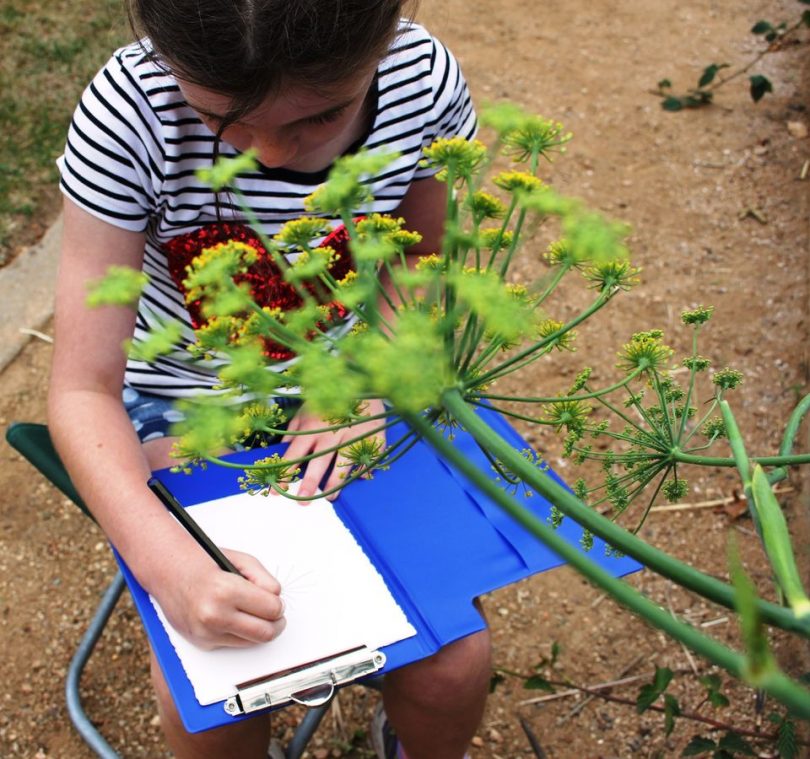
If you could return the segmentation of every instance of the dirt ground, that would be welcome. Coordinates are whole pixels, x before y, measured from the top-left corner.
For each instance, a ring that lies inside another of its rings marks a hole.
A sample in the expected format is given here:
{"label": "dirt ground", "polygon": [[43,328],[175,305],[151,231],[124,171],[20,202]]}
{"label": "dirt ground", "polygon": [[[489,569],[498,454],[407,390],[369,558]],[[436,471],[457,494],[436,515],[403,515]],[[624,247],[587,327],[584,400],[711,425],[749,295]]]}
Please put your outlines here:
{"label": "dirt ground", "polygon": [[[717,307],[699,350],[719,367],[729,365],[745,372],[746,380],[732,400],[751,454],[776,453],[783,425],[796,400],[808,392],[809,177],[804,179],[810,144],[794,122],[810,126],[810,56],[806,40],[768,57],[758,66],[774,83],[775,92],[754,106],[743,78],[720,90],[712,108],[676,114],[664,113],[650,90],[664,76],[685,87],[711,62],[747,63],[757,50],[749,28],[761,17],[775,22],[797,18],[804,7],[792,0],[758,0],[743,5],[706,0],[655,3],[643,0],[571,0],[567,2],[423,0],[418,16],[456,52],[478,102],[508,99],[562,122],[576,134],[567,155],[546,168],[548,181],[609,215],[631,223],[633,262],[642,268],[642,286],[617,300],[580,334],[580,353],[548,363],[510,385],[534,393],[559,390],[582,365],[594,366],[601,382],[611,377],[615,353],[635,330],[661,327],[679,353],[689,349],[689,335],[678,326],[680,310],[704,303]],[[68,721],[61,690],[70,657],[115,566],[103,536],[58,493],[43,483],[4,443],[0,451],[0,644],[4,653],[0,718],[0,756],[29,758],[90,756]],[[655,664],[683,671],[672,688],[685,711],[697,708],[704,693],[695,676],[712,670],[617,607],[568,570],[557,570],[495,593],[486,600],[498,666],[528,674],[557,641],[561,652],[551,676],[584,686],[651,673]],[[720,737],[707,725],[681,720],[667,739],[661,714],[637,715],[632,706],[568,696],[533,704],[526,701],[548,694],[524,690],[519,679],[507,679],[493,694],[471,753],[474,759],[526,759],[535,756],[520,721],[528,727],[549,757],[678,756],[693,736]],[[124,757],[167,757],[148,684],[144,637],[128,598],[124,601],[86,673],[82,689],[89,714]],[[642,533],[648,540],[711,573],[724,577],[727,534],[735,530],[747,567],[767,590],[768,575],[748,520],[720,507],[654,512]],[[36,340],[0,376],[0,426],[15,420],[43,420],[50,345]],[[377,695],[357,688],[344,691],[318,734],[310,757],[370,757],[364,732]],[[630,582],[720,640],[733,643],[737,633],[724,610],[709,606],[646,572]],[[748,689],[728,686],[732,709],[699,708],[702,715],[749,729],[772,729]],[[738,486],[729,471],[690,474],[690,504],[733,496]],[[528,281],[538,276],[538,254],[548,241],[540,229],[517,270]],[[566,477],[573,467],[558,458],[559,440],[534,432],[531,439]],[[797,479],[786,499],[791,522],[800,529],[808,500]],[[775,645],[785,665],[801,669],[797,650],[778,638]],[[556,316],[570,315],[586,296],[580,291],[567,295]],[[643,679],[611,690],[613,696],[634,700]],[[294,714],[275,717],[276,736],[286,736]],[[810,565],[807,540],[798,541],[804,563]]]}

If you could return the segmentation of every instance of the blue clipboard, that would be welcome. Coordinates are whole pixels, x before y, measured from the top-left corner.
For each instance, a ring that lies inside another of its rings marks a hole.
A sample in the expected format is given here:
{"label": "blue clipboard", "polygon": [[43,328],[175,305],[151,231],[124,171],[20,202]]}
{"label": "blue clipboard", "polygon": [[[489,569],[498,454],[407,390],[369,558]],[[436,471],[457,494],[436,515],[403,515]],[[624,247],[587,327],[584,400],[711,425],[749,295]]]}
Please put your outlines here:
{"label": "blue clipboard", "polygon": [[[564,562],[438,457],[428,445],[420,441],[389,469],[348,485],[335,502],[336,512],[385,579],[393,595],[417,631],[416,636],[382,648],[386,658],[383,673],[434,654],[440,647],[485,628],[484,621],[473,605],[474,598],[558,565]],[[195,733],[233,722],[222,703],[201,706],[149,597],[124,563],[117,558],[186,729]],[[187,476],[165,469],[154,473],[186,507],[239,492],[240,471],[213,465]],[[596,539],[589,556],[616,577],[636,571],[642,567],[632,559],[605,556],[604,544]],[[452,443],[493,478],[497,476],[471,436],[456,429]],[[519,451],[529,447],[503,417],[489,409],[479,409],[479,414]],[[539,495],[515,494],[538,518],[547,519],[551,505]],[[229,454],[227,460],[245,464],[266,456],[283,445]],[[578,545],[583,529],[569,518],[557,529],[572,545]],[[396,439],[406,428],[389,430],[389,439]],[[564,484],[551,470],[548,474]]]}

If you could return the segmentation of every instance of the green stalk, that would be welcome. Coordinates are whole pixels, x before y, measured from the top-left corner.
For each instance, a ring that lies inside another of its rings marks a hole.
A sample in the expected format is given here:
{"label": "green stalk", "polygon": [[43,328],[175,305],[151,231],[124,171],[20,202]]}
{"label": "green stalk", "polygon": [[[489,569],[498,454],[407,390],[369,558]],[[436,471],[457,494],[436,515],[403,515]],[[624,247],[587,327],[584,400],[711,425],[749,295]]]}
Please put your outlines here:
{"label": "green stalk", "polygon": [[753,496],[752,491],[751,473],[750,464],[741,434],[735,418],[727,401],[721,400],[719,404],[736,466],[741,478],[750,516],[760,540],[763,538],[762,529]]}
{"label": "green stalk", "polygon": [[[684,412],[682,415],[676,439],[679,442],[682,438],[685,430],[688,417],[687,411],[690,404],[695,387],[696,371],[693,365],[690,369],[690,377],[689,384],[684,403]],[[693,332],[693,341],[692,358],[697,357],[697,343],[699,327],[696,327]]]}
{"label": "green stalk", "polygon": [[306,345],[306,341],[283,324],[263,310],[256,302],[251,299],[250,308],[258,317],[270,333],[270,337],[289,348],[294,350],[296,345]]}
{"label": "green stalk", "polygon": [[[672,460],[677,462],[707,466],[726,467],[733,467],[737,466],[736,458],[714,457],[692,455],[674,448],[671,454]],[[773,466],[777,467],[799,465],[810,463],[810,454],[795,454],[797,455],[773,456],[756,456],[751,458],[751,462],[765,466]]]}
{"label": "green stalk", "polygon": [[571,266],[559,266],[550,282],[543,292],[535,301],[533,305],[535,309],[542,305],[556,288],[564,277],[570,270]]}
{"label": "green stalk", "polygon": [[[717,399],[713,398],[709,407],[700,419],[694,424],[692,429],[680,443],[681,448],[686,447],[692,438],[701,431],[702,427],[714,412],[717,406]],[[711,442],[714,442],[717,438],[713,438]]]}
{"label": "green stalk", "polygon": [[[703,657],[742,679],[746,674],[746,657],[726,647],[673,616],[623,581],[614,577],[565,540],[554,530],[527,510],[511,497],[488,476],[482,472],[421,417],[409,414],[407,421],[448,461],[491,498],[513,518],[587,579],[656,628],[662,630]],[[810,694],[779,671],[767,673],[757,685],[800,716],[810,718]],[[448,395],[448,406],[455,406],[450,391]],[[490,435],[482,434],[488,444]],[[463,403],[457,393],[455,397]],[[499,437],[487,428],[493,436]]]}
{"label": "green stalk", "polygon": [[485,383],[498,376],[508,373],[509,367],[521,361],[536,351],[549,344],[554,340],[580,324],[602,308],[611,298],[613,294],[602,291],[590,306],[562,327],[541,340],[523,349],[506,361],[493,368],[486,374],[478,378],[478,384]]}
{"label": "green stalk", "polygon": [[513,232],[513,238],[510,246],[502,262],[499,274],[503,281],[519,244],[520,235],[525,219],[527,213],[525,209],[521,209],[518,215]]}
{"label": "green stalk", "polygon": [[[665,470],[649,500],[646,508],[635,528],[632,530],[633,534],[637,534],[645,522],[665,481],[669,470]],[[649,478],[645,484],[645,486],[653,478]]]}
{"label": "green stalk", "polygon": [[[598,396],[596,399],[614,415],[621,419],[630,427],[636,430],[642,437],[646,443],[646,447],[664,452],[668,450],[662,443],[661,439],[652,434],[651,432],[640,425],[637,421],[626,414],[620,409],[607,401],[604,397]],[[643,411],[637,403],[633,406],[643,415]],[[658,429],[651,425],[651,429],[656,430]]]}
{"label": "green stalk", "polygon": [[[263,226],[256,215],[252,210],[243,193],[234,187],[230,187],[237,197],[240,206],[245,213],[250,227],[257,235],[268,253],[282,272],[291,268],[291,264],[283,254],[279,253],[272,241],[262,230]],[[298,282],[295,281],[290,283],[305,303],[312,304],[314,300],[310,292]]]}
{"label": "green stalk", "polygon": [[[358,466],[354,468],[344,477],[339,485],[319,493],[318,497],[326,497],[338,493],[347,485],[355,480],[363,478],[381,465],[387,467],[410,449],[419,439],[410,431],[403,435],[400,439],[386,448],[378,459],[368,466]],[[396,419],[382,427],[338,446],[328,449],[297,459],[287,462],[292,466],[310,461],[329,452],[334,452],[340,448],[345,447],[396,424]],[[209,463],[229,469],[237,469],[242,471],[271,469],[276,465],[263,465],[257,464],[249,465],[234,463],[212,455],[205,455],[201,458]],[[293,501],[307,501],[312,500],[312,496],[300,496],[291,494],[277,483],[269,486],[276,492]],[[405,449],[392,458],[392,453],[407,443]]]}
{"label": "green stalk", "polygon": [[794,440],[804,416],[810,411],[810,394],[807,394],[801,401],[793,411],[786,426],[779,452],[783,456],[790,456],[792,449]]}
{"label": "green stalk", "polygon": [[[803,419],[810,409],[810,394],[807,394],[800,402],[794,410],[791,415],[786,426],[781,445],[779,451],[780,455],[788,456],[792,453],[793,442]],[[786,478],[788,473],[786,469],[780,467],[770,472],[768,476],[769,481],[772,485]]]}
{"label": "green stalk", "polygon": [[[509,366],[500,372],[495,369],[490,372],[489,378],[488,382],[493,382],[502,377],[516,372],[534,363],[550,353],[554,347],[552,343],[554,338],[549,337],[543,339],[543,344],[536,344],[534,352],[518,362],[517,363],[509,362]],[[477,360],[477,366],[481,366],[489,361],[489,357],[496,355],[501,350],[501,345],[499,344],[494,346],[495,349],[490,351],[485,361]]]}
{"label": "green stalk", "polygon": [[[458,206],[455,196],[454,186],[456,181],[455,172],[448,165],[446,178],[447,188],[447,196],[445,216],[446,224],[454,224],[458,222]],[[451,246],[450,242],[451,236],[445,233],[442,238],[442,252],[444,271],[449,271],[451,260],[456,259],[455,243]],[[444,314],[452,314],[455,309],[455,291],[445,276],[444,281]],[[445,334],[445,341],[446,355],[451,356],[455,355],[455,335],[453,329],[448,329]]]}
{"label": "green stalk", "polygon": [[759,521],[763,545],[781,590],[789,605],[798,617],[810,615],[810,603],[804,589],[794,555],[790,536],[782,509],[761,466],[757,465],[754,469],[752,481],[753,506]]}
{"label": "green stalk", "polygon": [[659,400],[660,407],[664,415],[664,419],[662,421],[663,432],[665,432],[670,443],[674,445],[674,439],[672,431],[671,422],[669,411],[665,397],[660,385],[658,372],[653,373],[655,390]]}
{"label": "green stalk", "polygon": [[571,396],[551,397],[524,397],[504,396],[486,393],[479,393],[477,397],[489,400],[495,400],[526,403],[539,403],[543,404],[593,399],[605,394],[609,394],[627,385],[643,371],[643,368],[638,367],[622,380],[606,388],[588,393]]}
{"label": "green stalk", "polygon": [[729,405],[727,401],[723,400],[719,404],[728,436],[733,455],[735,465],[739,471],[746,492],[746,496],[750,499],[751,473],[749,460],[744,445],[741,433]]}
{"label": "green stalk", "polygon": [[496,257],[501,249],[501,243],[511,221],[512,216],[517,205],[517,200],[513,193],[510,204],[505,215],[498,234],[493,243],[491,254],[486,266],[487,271],[492,268]]}
{"label": "green stalk", "polygon": [[[729,609],[734,609],[734,591],[729,585],[673,558],[625,530],[586,506],[566,488],[532,466],[502,438],[475,414],[456,388],[443,393],[443,406],[478,442],[523,479],[535,491],[555,505],[559,510],[608,543],[661,575],[702,596]],[[810,637],[810,622],[798,621],[791,612],[778,605],[759,600],[758,605],[765,620],[771,624]]]}

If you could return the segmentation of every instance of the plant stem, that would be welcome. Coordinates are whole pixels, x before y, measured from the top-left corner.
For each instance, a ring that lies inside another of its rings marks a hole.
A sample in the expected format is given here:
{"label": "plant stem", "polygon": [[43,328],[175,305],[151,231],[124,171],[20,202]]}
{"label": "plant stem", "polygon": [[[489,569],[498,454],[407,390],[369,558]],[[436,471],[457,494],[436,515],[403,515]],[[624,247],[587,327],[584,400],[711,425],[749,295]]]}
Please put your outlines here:
{"label": "plant stem", "polygon": [[[674,448],[671,452],[671,459],[680,463],[686,463],[706,466],[729,467],[737,466],[734,458],[699,456],[689,454]],[[806,464],[810,463],[810,454],[796,454],[796,455],[752,457],[750,460],[763,466],[772,466],[776,467]]]}
{"label": "plant stem", "polygon": [[508,373],[509,367],[528,357],[536,351],[550,344],[555,340],[591,316],[604,306],[612,298],[612,293],[602,291],[592,304],[577,316],[562,327],[541,340],[525,348],[507,360],[492,369],[487,373],[477,378],[477,384],[483,384],[498,376]]}
{"label": "plant stem", "polygon": [[525,403],[556,403],[570,401],[575,401],[593,399],[603,395],[611,393],[627,385],[641,373],[644,369],[637,366],[627,377],[611,386],[598,390],[586,393],[571,396],[549,397],[525,397],[505,396],[486,393],[479,393],[478,397],[483,399]]}
{"label": "plant stem", "polygon": [[805,23],[801,19],[792,26],[784,30],[782,34],[774,40],[763,50],[745,66],[732,73],[724,78],[719,79],[705,89],[712,91],[717,89],[737,77],[747,72],[763,58],[770,53],[778,49],[782,41],[789,35],[798,29]]}
{"label": "plant stem", "polygon": [[[583,686],[569,680],[557,680],[544,678],[548,685],[569,689],[560,693],[554,694],[559,698],[579,692],[614,703],[637,707],[637,701],[615,696],[605,692],[627,684],[621,681],[602,684],[598,686]],[[706,724],[716,729],[728,731],[754,739],[768,741],[776,741],[779,733],[765,733],[740,727],[701,715],[697,710],[709,699],[704,699],[690,712],[680,712],[677,717]],[[511,676],[525,681],[529,680],[530,676],[501,667],[494,667],[495,672]],[[653,704],[647,707],[647,711],[666,713],[666,708]],[[801,745],[810,745],[810,742],[797,739],[796,744]],[[644,676],[629,678],[634,682],[644,678]],[[688,673],[692,670],[677,670],[678,673]],[[521,703],[531,704],[532,700]]]}
{"label": "plant stem", "polygon": [[[420,416],[408,415],[406,419],[420,435],[466,477],[490,497],[512,517],[582,575],[654,626],[690,648],[700,655],[742,679],[746,673],[746,657],[724,646],[681,621],[621,580],[614,577],[512,498],[488,476],[481,471]],[[462,422],[481,445],[487,448],[502,461],[508,462],[510,469],[517,470],[519,462],[528,463],[467,407],[457,389],[445,393],[445,408],[460,420],[475,417],[477,423],[467,426],[467,421]],[[810,718],[810,693],[775,669],[763,676],[757,685],[790,708],[798,715]],[[552,480],[545,476],[539,479]]]}
{"label": "plant stem", "polygon": [[[681,418],[677,435],[676,436],[676,441],[681,441],[685,430],[688,417],[688,411],[695,388],[696,371],[693,365],[690,369],[689,385],[684,403],[684,412]],[[693,330],[692,343],[692,357],[694,360],[697,356],[697,343],[699,328],[698,326]]]}
{"label": "plant stem", "polygon": [[[566,488],[530,465],[511,446],[475,414],[456,388],[443,393],[443,406],[478,442],[523,479],[535,491],[555,505],[559,510],[608,543],[663,576],[729,609],[735,609],[735,594],[731,586],[669,556],[586,506]],[[788,610],[778,605],[758,599],[757,605],[765,621],[783,629],[799,633],[810,638],[810,624],[799,620]]]}
{"label": "plant stem", "polygon": [[[709,725],[714,729],[723,730],[754,739],[772,742],[778,740],[778,733],[764,733],[753,730],[742,728],[707,717],[695,712],[680,712],[677,717]],[[560,686],[566,686],[586,694],[614,703],[636,707],[636,701],[630,699],[614,696],[602,691],[571,683],[559,683]],[[647,711],[652,711],[660,713],[667,713],[665,708],[654,704],[647,707]],[[801,745],[808,745],[805,741],[795,741]],[[553,685],[558,685],[557,681],[548,680]]]}
{"label": "plant stem", "polygon": [[810,411],[810,394],[807,394],[800,402],[794,410],[791,415],[786,426],[779,452],[781,456],[790,456],[792,449],[794,440],[804,416]]}

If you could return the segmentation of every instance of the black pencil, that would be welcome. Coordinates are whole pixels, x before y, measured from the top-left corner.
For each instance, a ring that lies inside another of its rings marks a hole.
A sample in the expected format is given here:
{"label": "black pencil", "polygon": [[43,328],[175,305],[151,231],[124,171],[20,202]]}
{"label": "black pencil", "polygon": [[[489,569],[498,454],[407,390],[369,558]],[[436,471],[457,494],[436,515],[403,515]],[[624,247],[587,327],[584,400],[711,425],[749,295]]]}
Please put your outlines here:
{"label": "black pencil", "polygon": [[198,524],[187,512],[163,483],[155,477],[148,479],[148,486],[180,523],[215,562],[223,570],[243,576],[239,571],[210,539]]}

